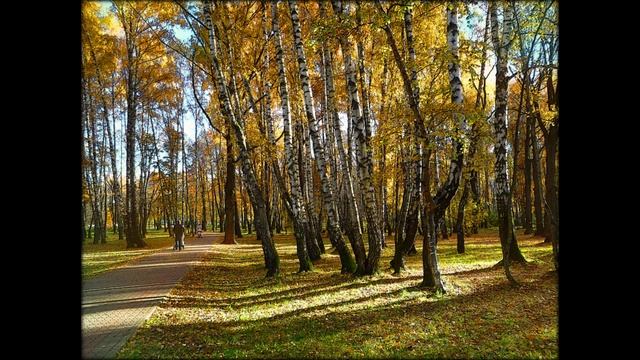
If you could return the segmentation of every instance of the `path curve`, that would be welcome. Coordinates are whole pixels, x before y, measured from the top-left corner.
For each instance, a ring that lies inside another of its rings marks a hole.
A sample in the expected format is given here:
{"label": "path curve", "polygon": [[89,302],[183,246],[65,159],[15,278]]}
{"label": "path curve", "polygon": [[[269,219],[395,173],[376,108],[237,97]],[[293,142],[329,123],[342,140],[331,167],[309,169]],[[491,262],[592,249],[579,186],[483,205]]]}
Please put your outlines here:
{"label": "path curve", "polygon": [[222,235],[209,233],[200,238],[191,238],[186,240],[185,250],[175,251],[170,247],[135,260],[125,266],[107,272],[82,282],[82,358],[113,358],[140,325],[152,315],[158,305],[182,279],[192,267],[208,252],[212,250],[212,244],[222,242]]}

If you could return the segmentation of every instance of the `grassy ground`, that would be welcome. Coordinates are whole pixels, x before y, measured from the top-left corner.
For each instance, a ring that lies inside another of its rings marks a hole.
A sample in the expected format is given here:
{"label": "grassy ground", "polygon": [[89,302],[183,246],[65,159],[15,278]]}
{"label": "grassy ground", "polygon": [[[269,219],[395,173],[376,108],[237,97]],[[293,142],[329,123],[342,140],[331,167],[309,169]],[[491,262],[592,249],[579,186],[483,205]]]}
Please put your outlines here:
{"label": "grassy ground", "polygon": [[456,255],[455,238],[438,242],[440,262],[448,293],[442,297],[417,287],[421,281],[422,269],[420,255],[409,257],[407,271],[400,276],[392,276],[388,266],[393,253],[393,239],[387,239],[391,246],[383,250],[380,275],[362,278],[339,274],[338,254],[325,254],[312,273],[295,274],[298,268],[294,241],[291,236],[275,236],[281,260],[281,276],[279,280],[265,280],[262,251],[254,236],[240,239],[240,245],[214,245],[214,251],[193,269],[119,353],[120,358],[209,358],[214,357],[287,358],[311,357],[324,358],[557,358],[557,277],[552,271],[550,246],[541,245],[542,239],[518,233],[521,249],[530,264],[513,266],[513,274],[522,285],[515,289],[508,285],[501,267],[491,267],[502,258],[495,229],[467,238],[466,254]]}
{"label": "grassy ground", "polygon": [[83,280],[91,277],[103,272],[123,265],[132,260],[159,250],[173,245],[174,241],[162,230],[148,230],[145,241],[148,246],[142,249],[126,249],[126,240],[118,240],[118,235],[111,232],[107,233],[107,244],[93,244],[92,240],[88,240],[83,244],[82,251],[82,276]]}

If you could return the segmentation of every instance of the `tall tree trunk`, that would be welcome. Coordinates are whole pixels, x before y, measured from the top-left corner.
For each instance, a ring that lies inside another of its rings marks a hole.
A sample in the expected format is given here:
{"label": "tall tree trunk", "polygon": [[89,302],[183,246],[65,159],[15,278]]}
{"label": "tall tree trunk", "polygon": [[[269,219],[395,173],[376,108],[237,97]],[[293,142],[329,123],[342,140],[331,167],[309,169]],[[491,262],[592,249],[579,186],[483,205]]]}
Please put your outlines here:
{"label": "tall tree trunk", "polygon": [[[478,216],[481,204],[480,201],[480,187],[478,173],[475,157],[478,147],[478,143],[480,140],[479,127],[478,123],[473,123],[470,136],[471,138],[469,149],[469,155],[467,160],[469,169],[469,188],[471,192],[473,205],[472,211],[471,234],[478,234]],[[485,25],[483,39],[481,60],[475,104],[475,108],[484,111],[486,104],[484,97],[486,97],[485,85],[486,79],[484,74],[486,65],[488,33],[490,23],[488,13],[485,19]],[[464,252],[464,232],[458,232],[458,244],[458,248]],[[467,202],[461,200],[461,205],[463,214]]]}
{"label": "tall tree trunk", "polygon": [[[379,213],[381,217],[380,220],[383,225],[382,231],[387,230],[387,235],[391,235],[391,227],[389,223],[387,203],[387,189],[386,166],[386,145],[383,141],[380,146],[380,161],[379,165],[380,171],[380,182],[379,187],[380,205],[380,209]],[[385,55],[383,62],[383,70],[381,86],[380,105],[378,120],[378,130],[383,127],[383,122],[386,121],[386,114],[385,110],[387,85],[388,79],[388,60]],[[386,248],[386,242],[382,244]]]}
{"label": "tall tree trunk", "polygon": [[90,176],[88,177],[90,180],[89,184],[92,208],[92,218],[94,225],[93,240],[93,244],[100,244],[102,233],[101,228],[102,216],[100,211],[101,207],[100,202],[101,197],[99,184],[98,173],[97,136],[96,132],[97,122],[95,118],[95,113],[92,98],[89,93],[88,100],[88,111],[89,111],[87,128],[90,132],[87,137],[89,141],[89,147]]}
{"label": "tall tree trunk", "polygon": [[[461,76],[461,71],[459,62],[458,41],[458,19],[457,6],[448,4],[446,14],[448,22],[447,29],[447,38],[448,48],[452,58],[448,65],[449,75],[449,79],[451,90],[451,100],[455,105],[457,111],[460,111],[464,98]],[[468,181],[465,181],[464,190],[462,194],[458,211],[457,227],[458,235],[457,249],[458,253],[464,252],[464,204],[466,204],[468,193]],[[455,123],[460,124],[464,123],[462,119],[464,115],[458,112],[454,112]]]}
{"label": "tall tree trunk", "polygon": [[[302,195],[300,167],[301,155],[294,151],[292,138],[293,132],[292,124],[290,114],[290,107],[283,52],[282,39],[280,32],[277,9],[277,3],[272,5],[272,10],[273,20],[272,24],[275,37],[276,51],[276,58],[278,67],[279,90],[281,102],[281,108],[283,119],[283,126],[285,155],[285,159],[291,192],[291,206],[293,215],[291,219],[294,225],[294,235],[296,239],[296,244],[297,254],[300,265],[299,272],[311,271],[313,267],[310,260],[307,245],[310,232],[307,213],[302,201]],[[296,134],[301,134],[297,130]]]}
{"label": "tall tree trunk", "polygon": [[534,115],[543,133],[545,141],[546,162],[545,191],[545,206],[546,236],[545,242],[552,242],[555,268],[558,269],[559,263],[559,216],[558,189],[556,173],[556,160],[558,148],[559,136],[559,119],[557,114],[548,129],[545,126],[540,115],[537,99],[534,96]]}
{"label": "tall tree trunk", "polygon": [[236,244],[235,237],[235,166],[233,156],[233,142],[231,138],[231,126],[228,124],[226,140],[226,173],[224,191],[224,205],[225,210],[224,215],[224,239],[222,244]]}
{"label": "tall tree trunk", "polygon": [[[322,43],[322,47],[324,62],[324,82],[327,94],[327,109],[329,121],[333,129],[333,133],[335,137],[341,172],[344,179],[343,186],[346,189],[345,194],[347,199],[346,204],[346,216],[342,218],[345,227],[346,233],[354,253],[357,266],[355,270],[355,275],[362,275],[365,273],[366,253],[359,224],[359,213],[356,201],[349,162],[348,150],[345,150],[340,123],[335,101],[335,87],[334,83],[332,53],[326,43]],[[319,2],[321,16],[326,16],[326,3],[322,1]],[[336,208],[336,203],[332,202],[334,208],[333,212],[337,218]],[[337,189],[336,183],[331,183],[332,189]],[[325,204],[325,210],[329,209]],[[331,225],[331,219],[329,219],[329,225]],[[329,181],[334,179],[332,178],[326,180]]]}
{"label": "tall tree trunk", "polygon": [[423,231],[423,251],[422,255],[423,265],[423,277],[422,286],[429,287],[433,287],[437,293],[446,293],[439,269],[438,262],[436,241],[437,231],[435,219],[435,203],[434,199],[431,195],[431,186],[429,163],[430,151],[427,151],[427,155],[425,163],[424,172],[423,183],[425,187],[423,194],[423,199],[426,204],[426,208],[424,212]]}
{"label": "tall tree trunk", "polygon": [[465,252],[464,239],[465,232],[464,219],[464,211],[466,203],[468,198],[469,189],[470,185],[468,179],[464,184],[463,192],[460,199],[457,211],[456,227],[457,237],[457,253],[461,254]]}
{"label": "tall tree trunk", "polygon": [[317,242],[316,231],[315,215],[311,201],[309,191],[313,185],[313,181],[309,164],[312,160],[309,142],[309,135],[307,131],[304,127],[301,122],[296,122],[296,132],[298,139],[298,159],[297,163],[299,167],[301,190],[301,200],[302,206],[305,210],[307,217],[307,230],[305,236],[310,259],[314,261],[321,259],[319,243]]}
{"label": "tall tree trunk", "polygon": [[85,196],[84,198],[85,191],[88,191],[86,183],[85,170],[86,163],[87,161],[85,151],[85,125],[87,116],[86,95],[87,90],[85,86],[84,62],[81,61],[81,102],[81,226],[82,224],[81,233],[81,241],[84,245],[86,238],[86,213]]}
{"label": "tall tree trunk", "polygon": [[[360,108],[355,66],[351,57],[352,45],[347,35],[339,39],[346,71],[347,85],[347,90],[349,97],[349,118],[354,130],[354,136],[356,140],[356,146],[357,170],[360,190],[364,196],[364,211],[367,223],[367,229],[369,252],[366,259],[365,272],[368,275],[378,272],[378,266],[382,245],[382,237],[378,220],[374,186],[371,177],[371,151],[367,139],[365,122],[369,121],[360,113]],[[336,1],[332,1],[334,8],[334,12],[346,17],[349,15],[346,6],[342,6]]]}
{"label": "tall tree trunk", "polygon": [[[201,195],[202,215],[202,219],[201,223],[202,231],[206,231],[207,229],[207,222],[206,199],[206,179],[207,179],[205,170],[201,169],[200,174],[201,172]],[[200,167],[200,163],[199,161],[199,165]],[[212,226],[213,228],[213,224],[212,222]]]}
{"label": "tall tree trunk", "polygon": [[135,36],[131,27],[132,15],[128,13],[129,21],[125,21],[125,38],[127,50],[127,69],[126,76],[127,84],[126,88],[127,104],[126,139],[126,170],[127,184],[126,188],[127,204],[127,232],[126,236],[127,248],[134,247],[144,247],[146,244],[140,235],[140,228],[138,222],[138,211],[135,176],[135,141],[137,96],[136,93],[137,60],[134,54],[135,40],[131,38]]}
{"label": "tall tree trunk", "polygon": [[[431,219],[437,217],[438,213],[438,205],[446,207],[452,196],[451,192],[455,193],[459,179],[459,172],[453,172],[459,166],[457,162],[452,161],[450,176],[451,180],[447,187],[443,187],[434,198],[431,197],[429,184],[424,182],[429,180],[429,165],[430,151],[425,151],[423,174],[423,194],[426,207],[426,214],[422,217],[429,220],[422,223],[427,226],[431,224]],[[385,24],[383,27],[388,43],[391,48],[396,64],[401,74],[405,96],[414,116],[414,123],[417,130],[416,135],[420,137],[427,150],[427,133],[424,125],[425,123],[414,95],[414,90],[404,63],[400,55],[389,24]],[[435,286],[437,292],[445,292],[443,283],[440,278],[437,257],[437,251],[435,247],[435,238],[428,239],[429,234],[435,231],[435,225],[427,230],[423,231],[425,237],[423,251],[423,284],[426,286]],[[379,13],[385,14],[380,1],[376,0],[376,6]],[[461,146],[454,147],[458,152],[457,160],[462,162]]]}
{"label": "tall tree trunk", "polygon": [[342,234],[335,211],[335,203],[333,187],[327,174],[324,151],[320,138],[316,118],[306,62],[306,58],[302,43],[300,23],[299,21],[297,4],[293,1],[289,1],[289,7],[291,15],[293,36],[299,69],[299,74],[304,97],[305,111],[309,126],[310,135],[313,142],[314,151],[316,155],[316,162],[321,179],[322,187],[322,192],[325,206],[329,219],[329,234],[337,245],[340,255],[342,268],[341,272],[345,273],[347,272],[351,273],[355,270],[354,261],[342,237]]}
{"label": "tall tree trunk", "polygon": [[[418,136],[420,130],[414,123],[414,130],[408,125],[404,132],[409,136],[412,141],[408,144],[410,159],[405,167],[405,193],[400,215],[400,222],[405,223],[404,228],[398,230],[396,250],[391,265],[394,269],[394,273],[397,274],[404,268],[404,257],[411,253],[418,253],[415,249],[415,238],[418,231],[418,219],[420,203],[422,174],[422,163],[421,154],[422,150],[420,137]],[[420,96],[417,80],[416,58],[413,40],[413,32],[412,21],[413,15],[411,7],[407,7],[404,11],[404,28],[406,36],[406,45],[409,55],[408,67],[410,68],[411,78],[412,96],[416,105],[419,106]],[[405,198],[407,198],[406,204],[405,208]]]}
{"label": "tall tree trunk", "polygon": [[556,186],[556,160],[557,142],[558,134],[556,125],[552,124],[548,130],[548,134],[545,138],[545,162],[546,166],[545,177],[545,214],[549,215],[544,217],[546,222],[545,227],[546,234],[545,242],[549,243],[554,243],[553,239],[554,235],[553,217],[555,213],[557,193]]}
{"label": "tall tree trunk", "polygon": [[517,284],[510,271],[509,264],[511,254],[510,247],[516,240],[514,235],[511,205],[511,194],[507,174],[507,130],[506,123],[508,92],[507,63],[507,56],[511,40],[512,11],[508,4],[504,10],[503,32],[501,40],[498,34],[499,28],[496,3],[489,3],[491,23],[492,40],[497,53],[495,106],[494,125],[495,142],[494,151],[496,158],[495,167],[496,181],[496,192],[500,239],[503,253],[503,264],[506,276],[510,283]]}
{"label": "tall tree trunk", "polygon": [[[240,220],[239,207],[237,203],[237,198],[234,198],[234,202],[233,206],[234,212],[234,223],[233,221],[235,236],[238,238],[243,238],[241,229]],[[239,194],[242,200],[243,193],[240,190]]]}
{"label": "tall tree trunk", "polygon": [[534,118],[530,117],[526,120],[529,124],[531,137],[530,140],[532,156],[532,160],[534,200],[535,228],[535,236],[541,236],[545,235],[543,222],[542,201],[542,185],[540,164],[538,142],[535,130],[535,125]]}
{"label": "tall tree trunk", "polygon": [[[119,179],[117,170],[116,151],[111,133],[111,129],[109,120],[107,103],[104,92],[102,90],[106,88],[103,83],[99,65],[97,61],[94,49],[89,36],[85,37],[87,38],[92,58],[95,65],[96,74],[96,78],[101,91],[101,97],[103,112],[103,118],[106,128],[109,146],[109,152],[113,178],[112,189],[115,202],[113,215],[118,226],[118,232],[120,241],[124,238],[122,222],[121,207],[121,191],[119,183]],[[116,104],[112,101],[112,107]]]}
{"label": "tall tree trunk", "polygon": [[533,230],[532,215],[531,211],[532,205],[531,191],[532,183],[531,185],[532,175],[532,166],[533,158],[532,160],[531,141],[532,136],[530,129],[530,116],[526,114],[525,135],[525,142],[524,149],[525,147],[524,188],[524,229],[525,227],[524,234],[532,234]]}
{"label": "tall tree trunk", "polygon": [[243,173],[245,177],[256,219],[256,230],[262,242],[265,259],[265,264],[268,270],[266,276],[271,277],[277,276],[279,271],[279,258],[269,228],[265,205],[262,193],[258,187],[257,181],[249,158],[245,134],[231,106],[225,79],[218,59],[217,44],[215,37],[215,30],[212,23],[211,14],[212,6],[211,1],[205,1],[204,8],[205,21],[209,31],[209,45],[212,63],[214,72],[215,84],[217,88],[220,105],[223,115],[231,125],[235,133],[239,149]]}

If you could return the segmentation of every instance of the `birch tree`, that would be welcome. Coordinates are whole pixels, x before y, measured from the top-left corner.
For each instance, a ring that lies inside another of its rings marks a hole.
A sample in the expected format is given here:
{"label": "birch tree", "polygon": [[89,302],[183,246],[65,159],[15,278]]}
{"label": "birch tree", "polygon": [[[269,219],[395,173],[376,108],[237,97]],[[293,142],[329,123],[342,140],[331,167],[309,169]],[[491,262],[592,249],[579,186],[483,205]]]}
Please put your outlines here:
{"label": "birch tree", "polygon": [[305,53],[302,42],[300,23],[298,15],[298,7],[296,1],[289,1],[288,5],[291,14],[292,28],[294,40],[294,44],[297,56],[298,68],[299,75],[304,97],[304,106],[314,150],[318,171],[320,175],[325,208],[329,218],[329,236],[334,238],[333,242],[337,245],[340,255],[342,267],[340,271],[353,273],[355,270],[354,261],[343,239],[335,208],[334,190],[327,174],[325,161],[324,148],[320,140],[319,131],[315,115],[314,102],[309,82],[309,78]]}

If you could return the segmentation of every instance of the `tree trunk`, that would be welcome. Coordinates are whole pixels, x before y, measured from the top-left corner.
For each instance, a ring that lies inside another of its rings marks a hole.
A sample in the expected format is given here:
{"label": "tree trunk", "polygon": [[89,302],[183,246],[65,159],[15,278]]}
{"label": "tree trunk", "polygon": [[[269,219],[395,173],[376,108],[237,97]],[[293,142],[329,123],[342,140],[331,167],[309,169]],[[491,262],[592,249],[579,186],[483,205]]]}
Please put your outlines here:
{"label": "tree trunk", "polygon": [[464,211],[468,196],[469,190],[469,180],[467,180],[464,185],[464,189],[462,194],[460,200],[457,211],[456,229],[457,235],[457,253],[461,254],[465,252],[464,239],[465,234],[464,217]]}
{"label": "tree trunk", "polygon": [[85,191],[87,191],[86,179],[84,175],[85,173],[84,169],[86,164],[85,143],[85,126],[87,114],[86,95],[87,90],[85,86],[84,75],[84,62],[81,60],[81,94],[82,98],[81,117],[81,226],[81,242],[84,243],[86,239],[86,207],[84,197]]}
{"label": "tree trunk", "polygon": [[265,264],[268,270],[266,276],[271,277],[277,276],[279,271],[279,258],[270,232],[264,199],[260,190],[249,158],[245,135],[240,123],[240,119],[237,119],[231,106],[224,76],[218,59],[217,44],[215,37],[215,30],[211,18],[212,5],[210,1],[206,1],[204,7],[204,12],[206,24],[209,30],[209,45],[214,74],[215,82],[218,92],[218,96],[223,115],[232,126],[238,143],[243,174],[246,179],[246,183],[250,196],[256,220],[256,230],[262,242],[265,259]]}
{"label": "tree trunk", "polygon": [[[101,91],[101,96],[103,111],[103,117],[106,128],[109,146],[109,152],[113,178],[112,185],[112,189],[115,202],[113,215],[118,226],[118,232],[119,238],[121,241],[124,237],[122,222],[121,207],[121,191],[119,183],[119,179],[117,170],[116,151],[111,133],[111,129],[109,121],[107,101],[106,100],[105,95],[102,89],[106,89],[103,84],[100,70],[89,35],[87,38],[92,58],[94,62],[96,70],[96,78]],[[112,107],[115,105],[113,100],[112,102]]]}
{"label": "tree trunk", "polygon": [[347,273],[352,273],[355,269],[355,265],[350,253],[342,237],[342,234],[335,211],[335,203],[333,187],[327,174],[325,161],[324,148],[320,140],[318,127],[316,121],[313,101],[306,62],[306,58],[302,42],[300,25],[299,21],[297,4],[293,1],[289,1],[289,7],[291,15],[293,36],[299,69],[299,74],[304,97],[304,102],[306,115],[309,125],[309,130],[313,143],[314,151],[316,155],[316,162],[321,179],[324,203],[329,219],[329,234],[337,245],[340,255],[342,268],[340,272]]}
{"label": "tree trunk", "polygon": [[[276,50],[276,58],[278,66],[279,89],[281,102],[281,108],[283,119],[283,130],[284,136],[285,158],[291,193],[291,206],[293,215],[291,219],[294,224],[294,235],[296,239],[296,244],[297,254],[300,265],[299,272],[303,272],[312,270],[312,265],[309,256],[307,245],[311,236],[307,213],[305,208],[302,203],[302,189],[300,176],[305,176],[299,172],[301,159],[301,150],[298,146],[298,152],[294,152],[292,137],[294,135],[290,114],[290,107],[283,54],[282,41],[279,26],[277,7],[277,3],[272,5],[273,24],[273,31],[275,36]],[[296,41],[300,41],[299,28],[293,36],[297,36]],[[296,134],[300,137],[300,132],[298,128]],[[302,139],[298,138],[300,144]]]}
{"label": "tree trunk", "polygon": [[[242,234],[240,222],[239,206],[238,206],[236,197],[234,197],[234,201],[233,205],[234,211],[234,223],[233,221],[235,236],[238,238],[243,238]],[[240,195],[242,199],[242,192],[240,192]]]}
{"label": "tree trunk", "polygon": [[[224,213],[224,239],[222,244],[237,244],[235,240],[235,170],[235,166],[233,156],[233,142],[231,138],[231,134],[230,133],[225,137],[226,143],[226,173],[224,191],[225,212]],[[231,125],[228,124],[227,132],[231,131]]]}
{"label": "tree trunk", "polygon": [[[438,263],[435,245],[435,238],[427,239],[429,235],[435,232],[435,226],[429,227],[432,218],[437,217],[438,206],[447,206],[456,190],[459,180],[459,176],[462,157],[462,144],[453,147],[456,149],[457,161],[452,161],[450,172],[451,181],[432,198],[430,194],[429,177],[428,171],[429,167],[430,150],[425,152],[423,176],[423,194],[426,198],[423,200],[428,210],[425,217],[428,221],[422,222],[430,229],[424,229],[425,240],[425,245],[423,249],[423,254],[424,284],[427,285],[431,284],[436,287],[436,291],[444,292],[444,286],[440,278],[440,273],[438,269]],[[424,125],[425,123],[416,100],[414,90],[403,61],[400,55],[389,24],[383,26],[388,43],[391,48],[396,64],[400,72],[404,88],[405,97],[414,115],[414,123],[417,130],[415,134],[421,138],[427,150],[427,133]],[[384,11],[380,1],[376,0],[376,6],[379,13],[383,15]],[[435,225],[435,218],[433,222]]]}
{"label": "tree trunk", "polygon": [[548,134],[545,138],[546,165],[545,178],[545,213],[549,216],[545,216],[546,226],[546,235],[545,242],[554,244],[554,216],[557,212],[556,167],[556,157],[558,133],[556,124],[552,124],[548,130]]}
{"label": "tree trunk", "polygon": [[[354,136],[356,140],[356,146],[357,170],[360,190],[363,194],[364,210],[367,223],[367,231],[369,248],[369,252],[366,259],[365,270],[365,274],[370,275],[378,272],[378,266],[382,245],[382,238],[376,210],[375,191],[371,178],[371,153],[366,134],[366,126],[365,122],[370,121],[361,114],[360,109],[355,67],[351,57],[351,52],[352,46],[347,35],[339,39],[346,71],[347,85],[347,90],[349,97],[349,118],[354,130]],[[341,6],[336,1],[332,1],[334,8],[334,12],[340,15],[348,16],[348,12],[346,8]]]}
{"label": "tree trunk", "polygon": [[535,124],[533,118],[528,118],[530,129],[531,138],[530,138],[532,157],[532,161],[534,197],[535,230],[535,236],[541,236],[545,235],[543,222],[542,201],[542,185],[540,163],[537,137],[535,131]]}
{"label": "tree trunk", "polygon": [[512,218],[510,185],[507,178],[507,130],[506,123],[508,91],[507,64],[507,55],[510,43],[511,31],[511,9],[508,4],[504,10],[504,22],[502,40],[498,34],[498,21],[496,3],[490,3],[489,7],[491,15],[491,29],[494,46],[497,50],[496,81],[494,128],[495,139],[494,151],[496,158],[495,167],[496,181],[496,195],[500,238],[503,256],[503,264],[506,276],[511,284],[517,284],[510,271],[509,265],[511,245],[516,240],[514,235]]}
{"label": "tree trunk", "polygon": [[438,262],[436,241],[437,231],[435,219],[435,203],[434,199],[431,195],[431,184],[429,164],[430,151],[427,151],[425,162],[423,182],[424,187],[423,198],[426,204],[425,210],[423,212],[424,217],[423,226],[423,251],[422,255],[423,265],[423,280],[421,285],[427,287],[435,289],[436,293],[447,293],[441,278]]}
{"label": "tree trunk", "polygon": [[296,131],[298,139],[298,159],[297,163],[299,167],[301,190],[301,203],[305,211],[307,218],[308,230],[305,236],[310,259],[313,261],[319,260],[321,257],[320,247],[317,241],[316,232],[315,214],[313,210],[313,205],[311,201],[309,192],[313,185],[313,181],[309,164],[312,160],[309,142],[309,135],[307,131],[301,123],[297,121],[296,126]]}
{"label": "tree trunk", "polygon": [[[137,97],[136,92],[137,60],[134,54],[134,50],[135,46],[131,27],[124,24],[126,45],[127,49],[127,69],[126,76],[127,84],[126,88],[127,104],[126,139],[126,170],[127,184],[126,188],[127,204],[127,232],[126,236],[127,248],[136,247],[143,247],[147,245],[140,236],[140,228],[138,222],[139,217],[136,192],[135,169],[135,143],[136,117]],[[131,17],[133,15],[127,14]]]}
{"label": "tree trunk", "polygon": [[525,151],[524,184],[524,225],[525,229],[524,234],[533,234],[532,213],[531,214],[532,203],[531,194],[532,166],[533,158],[532,160],[531,141],[532,135],[530,129],[530,116],[526,115],[525,134]]}

